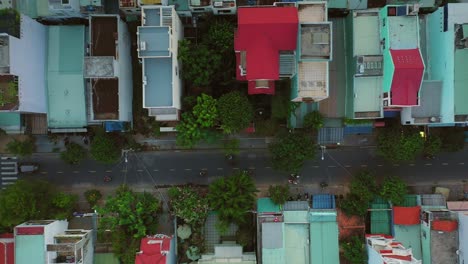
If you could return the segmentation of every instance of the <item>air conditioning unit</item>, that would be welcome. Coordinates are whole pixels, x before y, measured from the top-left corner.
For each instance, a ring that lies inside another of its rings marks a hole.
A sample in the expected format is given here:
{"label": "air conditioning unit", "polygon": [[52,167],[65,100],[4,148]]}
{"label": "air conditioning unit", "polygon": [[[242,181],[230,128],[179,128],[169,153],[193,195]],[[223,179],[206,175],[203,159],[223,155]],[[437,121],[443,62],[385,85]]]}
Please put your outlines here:
{"label": "air conditioning unit", "polygon": [[145,51],[146,49],[146,42],[145,41],[141,41],[140,44],[140,49],[141,51]]}

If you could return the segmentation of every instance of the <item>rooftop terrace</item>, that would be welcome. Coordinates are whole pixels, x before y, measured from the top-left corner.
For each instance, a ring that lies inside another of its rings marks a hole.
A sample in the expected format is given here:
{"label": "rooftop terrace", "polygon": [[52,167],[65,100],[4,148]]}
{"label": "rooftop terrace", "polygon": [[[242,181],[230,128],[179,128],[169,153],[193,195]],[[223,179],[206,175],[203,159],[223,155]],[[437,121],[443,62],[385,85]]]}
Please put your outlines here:
{"label": "rooftop terrace", "polygon": [[328,95],[328,61],[304,61],[299,63],[299,70],[298,93],[298,97],[305,98],[310,98],[315,100],[320,99],[325,99]]}
{"label": "rooftop terrace", "polygon": [[116,57],[117,44],[118,38],[118,17],[114,16],[90,16],[91,38],[91,56],[109,56]]}
{"label": "rooftop terrace", "polygon": [[119,117],[119,103],[118,82],[118,78],[112,79],[94,79],[91,81],[92,89],[93,113],[94,115],[94,120],[117,120]]}
{"label": "rooftop terrace", "polygon": [[379,18],[377,10],[370,11],[355,11],[353,18],[353,56],[368,55],[377,55],[381,54],[379,28]]}

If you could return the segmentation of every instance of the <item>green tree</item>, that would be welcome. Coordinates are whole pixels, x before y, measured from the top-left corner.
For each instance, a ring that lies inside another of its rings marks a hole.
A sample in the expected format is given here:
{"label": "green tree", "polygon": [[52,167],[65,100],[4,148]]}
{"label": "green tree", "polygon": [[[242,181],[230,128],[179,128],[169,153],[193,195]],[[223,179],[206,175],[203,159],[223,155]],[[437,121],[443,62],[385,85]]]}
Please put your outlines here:
{"label": "green tree", "polygon": [[194,107],[192,111],[194,118],[198,125],[202,128],[211,128],[215,126],[217,122],[218,117],[217,100],[210,96],[205,94],[201,94],[201,95],[197,97],[197,103]]}
{"label": "green tree", "polygon": [[235,32],[234,24],[226,20],[221,18],[222,19],[216,19],[210,23],[208,31],[206,35],[203,39],[204,43],[205,43],[211,47],[213,51],[215,51],[220,54],[233,53],[234,49],[234,30]]}
{"label": "green tree", "polygon": [[182,66],[181,74],[184,79],[191,82],[193,86],[200,87],[209,86],[214,76],[217,72],[222,64],[223,56],[217,52],[213,52],[205,43],[193,44],[187,39],[179,41],[178,54],[178,58],[181,62]]}
{"label": "green tree", "polygon": [[224,140],[223,147],[224,153],[226,156],[229,155],[235,155],[239,154],[240,150],[239,149],[240,142],[239,139],[235,138],[231,139],[229,139],[225,141]]}
{"label": "green tree", "polygon": [[410,161],[415,159],[418,155],[422,154],[424,147],[424,138],[420,136],[419,131],[414,128],[405,128],[397,127],[393,128],[391,127],[389,128],[384,128],[379,131],[377,138],[378,153],[386,159],[393,162]]}
{"label": "green tree", "polygon": [[169,189],[169,196],[171,200],[171,206],[173,211],[176,216],[184,220],[188,224],[195,227],[201,227],[205,221],[208,215],[209,207],[207,198],[201,196],[199,192],[188,187],[173,187]]}
{"label": "green tree", "polygon": [[91,143],[91,148],[90,152],[93,159],[100,162],[107,164],[111,164],[117,162],[120,156],[120,149],[115,139],[109,135],[104,133],[98,133],[94,138]]}
{"label": "green tree", "polygon": [[269,188],[269,195],[271,199],[275,204],[280,205],[284,204],[286,202],[290,195],[290,190],[288,185],[270,185]]}
{"label": "green tree", "polygon": [[442,144],[442,140],[437,136],[430,136],[426,139],[424,147],[424,154],[426,155],[433,156],[441,151]]}
{"label": "green tree", "polygon": [[350,215],[364,216],[366,215],[369,203],[375,196],[377,192],[377,186],[374,175],[367,171],[362,171],[353,176],[350,183],[350,189],[345,199],[341,201],[340,206],[345,214]]}
{"label": "green tree", "polygon": [[241,131],[249,126],[253,119],[253,109],[251,104],[246,96],[242,94],[238,91],[234,91],[229,93],[225,94],[219,98],[218,103],[218,108],[219,116],[221,123],[221,127],[224,131],[224,133],[235,133]]}
{"label": "green tree", "polygon": [[13,140],[7,143],[6,147],[7,151],[15,155],[22,157],[31,156],[34,151],[35,148],[34,143],[32,139],[27,139],[22,141],[15,139],[13,139]]}
{"label": "green tree", "polygon": [[140,239],[145,236],[156,232],[157,222],[157,214],[160,208],[159,202],[154,196],[149,193],[134,193],[127,185],[122,185],[116,189],[115,196],[110,196],[107,198],[104,206],[97,209],[99,213],[103,216],[100,223],[100,230],[112,230],[111,238],[113,247],[113,252],[124,263],[134,263],[135,255],[138,250],[138,244]]}
{"label": "green tree", "polygon": [[380,191],[380,196],[385,199],[389,201],[394,205],[402,205],[404,201],[406,195],[408,191],[408,187],[406,183],[400,178],[395,176],[389,176],[391,177],[386,177],[381,186]]}
{"label": "green tree", "polygon": [[288,172],[295,173],[299,172],[303,165],[305,161],[314,157],[316,149],[315,143],[312,137],[304,133],[293,133],[285,133],[280,135],[274,142],[269,145],[269,150],[272,156],[272,160],[273,168],[279,170]]}
{"label": "green tree", "polygon": [[318,111],[314,111],[307,113],[304,117],[303,123],[303,127],[306,129],[313,130],[313,129],[317,130],[323,127],[324,118],[323,118],[322,114]]}
{"label": "green tree", "polygon": [[90,207],[90,208],[94,208],[102,197],[102,195],[100,191],[96,189],[90,189],[86,191],[85,191],[84,195],[87,202],[89,203]]}
{"label": "green tree", "polygon": [[10,229],[19,224],[28,220],[35,219],[63,219],[71,217],[77,198],[76,196],[58,192],[54,186],[47,182],[36,180],[18,180],[14,184],[10,185],[0,193],[0,219],[0,226]]}
{"label": "green tree", "polygon": [[79,164],[86,156],[86,151],[81,145],[71,142],[66,146],[66,150],[60,153],[62,154],[60,155],[62,160],[69,164]]}
{"label": "green tree", "polygon": [[181,119],[176,128],[177,132],[176,143],[177,145],[186,147],[191,148],[197,144],[202,138],[202,130],[196,121],[194,117],[191,112],[186,112],[181,115]]}
{"label": "green tree", "polygon": [[228,177],[217,179],[209,185],[209,191],[207,197],[209,201],[210,207],[218,212],[218,217],[220,224],[225,226],[232,222],[239,224],[245,223],[246,215],[253,208],[255,203],[257,190],[253,179],[245,173],[241,172]]}
{"label": "green tree", "polygon": [[363,264],[367,263],[367,255],[365,245],[363,242],[363,238],[359,236],[356,235],[351,237],[348,241],[342,244],[343,251],[344,253],[344,257],[352,264]]}

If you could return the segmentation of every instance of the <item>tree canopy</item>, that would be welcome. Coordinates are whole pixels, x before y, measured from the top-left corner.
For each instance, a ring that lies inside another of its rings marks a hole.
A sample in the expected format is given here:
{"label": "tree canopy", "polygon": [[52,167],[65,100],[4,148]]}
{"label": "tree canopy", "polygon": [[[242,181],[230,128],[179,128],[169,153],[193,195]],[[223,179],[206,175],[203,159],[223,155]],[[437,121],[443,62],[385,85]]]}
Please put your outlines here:
{"label": "tree canopy", "polygon": [[126,185],[121,185],[116,191],[115,196],[111,196],[107,198],[104,206],[97,209],[103,217],[100,224],[100,230],[112,230],[111,236],[114,254],[125,263],[134,263],[135,255],[138,250],[138,244],[140,239],[145,236],[156,232],[157,222],[157,214],[160,208],[159,202],[154,196],[149,193],[137,193],[132,190]]}
{"label": "tree canopy", "polygon": [[367,171],[362,171],[353,176],[350,183],[350,189],[345,199],[341,202],[340,206],[345,214],[350,215],[364,216],[366,215],[369,204],[375,196],[377,192],[377,184],[374,175]]}
{"label": "tree canopy", "polygon": [[270,198],[275,204],[280,205],[284,204],[287,200],[289,198],[290,194],[289,186],[287,185],[270,185],[268,190]]}
{"label": "tree canopy", "polygon": [[238,91],[234,91],[229,93],[225,94],[219,98],[218,103],[218,109],[221,126],[225,133],[235,133],[240,131],[248,127],[250,123],[253,119],[253,109],[251,104],[246,96],[242,94]]}
{"label": "tree canopy", "polygon": [[91,143],[91,148],[90,152],[93,159],[99,162],[103,163],[110,164],[114,163],[118,161],[120,157],[120,149],[115,139],[109,135],[105,133],[98,133],[94,138]]}
{"label": "tree canopy", "polygon": [[275,169],[292,173],[296,173],[300,171],[305,161],[314,157],[316,149],[316,145],[312,137],[304,133],[296,132],[292,132],[279,135],[274,142],[269,145],[269,150],[272,156],[272,164],[274,169]]}
{"label": "tree canopy", "polygon": [[380,196],[385,199],[389,201],[394,205],[402,205],[405,199],[405,196],[408,192],[408,187],[406,183],[400,178],[395,176],[391,176],[385,178],[380,188]]}
{"label": "tree canopy", "polygon": [[240,224],[244,222],[248,211],[252,210],[255,204],[257,190],[253,179],[243,172],[239,172],[229,177],[225,177],[217,179],[209,185],[209,191],[207,197],[210,203],[210,207],[218,212],[218,217],[221,223],[225,225],[232,222]]}
{"label": "tree canopy", "polygon": [[34,143],[32,139],[27,139],[22,141],[15,139],[13,139],[13,140],[7,143],[6,147],[7,151],[15,155],[22,157],[31,156],[34,151],[35,148]]}
{"label": "tree canopy", "polygon": [[169,196],[171,200],[171,206],[173,211],[176,216],[184,220],[188,224],[192,226],[201,227],[207,218],[209,209],[208,200],[200,195],[199,192],[188,187],[173,187],[169,189]]}
{"label": "tree canopy", "polygon": [[367,257],[366,248],[364,243],[364,239],[361,237],[356,235],[351,237],[348,241],[342,244],[344,258],[348,260],[350,264],[362,264],[367,263]]}
{"label": "tree canopy", "polygon": [[86,150],[80,145],[73,142],[71,142],[66,146],[66,150],[60,154],[61,159],[67,163],[70,164],[79,164],[86,156]]}
{"label": "tree canopy", "polygon": [[304,117],[303,123],[303,127],[310,130],[314,129],[317,130],[324,126],[323,125],[324,119],[322,115],[319,111],[314,111],[307,113]]}
{"label": "tree canopy", "polygon": [[383,129],[378,132],[377,139],[378,153],[382,156],[387,160],[394,162],[405,161],[410,161],[415,159],[419,155],[423,153],[424,147],[424,138],[420,136],[419,131],[414,128],[409,128],[399,126],[395,127],[391,127]]}
{"label": "tree canopy", "polygon": [[33,219],[65,219],[71,217],[74,208],[77,200],[76,196],[60,192],[54,186],[47,182],[36,180],[17,180],[14,184],[10,185],[4,190],[0,192],[0,226],[10,229],[23,222]]}

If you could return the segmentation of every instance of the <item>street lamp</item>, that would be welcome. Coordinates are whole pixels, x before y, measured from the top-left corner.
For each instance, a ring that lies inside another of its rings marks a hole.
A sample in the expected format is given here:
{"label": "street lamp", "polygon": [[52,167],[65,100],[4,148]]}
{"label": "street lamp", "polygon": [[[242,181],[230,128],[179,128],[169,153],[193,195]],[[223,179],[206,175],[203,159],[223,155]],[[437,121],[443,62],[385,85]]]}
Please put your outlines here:
{"label": "street lamp", "polygon": [[320,144],[321,152],[321,160],[324,160],[324,155],[326,147],[327,146],[321,145]]}

